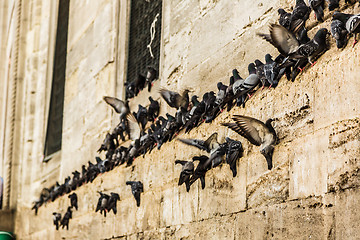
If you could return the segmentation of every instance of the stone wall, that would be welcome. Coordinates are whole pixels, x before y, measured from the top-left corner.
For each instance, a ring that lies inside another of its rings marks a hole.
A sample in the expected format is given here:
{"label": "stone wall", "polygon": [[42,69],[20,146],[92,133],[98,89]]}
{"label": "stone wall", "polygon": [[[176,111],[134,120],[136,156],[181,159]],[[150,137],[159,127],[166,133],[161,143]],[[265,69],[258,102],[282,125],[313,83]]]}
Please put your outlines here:
{"label": "stone wall", "polygon": [[[20,239],[247,239],[355,239],[359,232],[360,219],[358,203],[359,199],[359,114],[360,105],[357,95],[360,89],[359,44],[352,48],[350,43],[344,50],[337,50],[331,38],[331,49],[320,58],[315,66],[302,72],[293,83],[283,78],[276,89],[258,91],[246,105],[221,114],[212,124],[204,124],[187,134],[182,133],[179,137],[204,139],[216,130],[222,142],[226,136],[242,141],[245,152],[238,164],[238,176],[234,178],[227,164],[211,170],[206,176],[206,188],[202,191],[198,183],[193,185],[189,193],[177,184],[181,167],[174,164],[175,159],[189,159],[201,152],[175,141],[163,145],[161,149],[136,159],[131,167],[121,166],[96,178],[93,183],[82,186],[75,191],[79,198],[79,210],[74,212],[68,230],[56,230],[52,223],[52,211],[65,212],[70,202],[66,195],[40,208],[37,216],[30,210],[32,201],[38,196],[42,187],[52,185],[57,179],[61,182],[69,174],[97,156],[96,152],[107,131],[116,125],[118,117],[102,100],[103,95],[122,96],[116,89],[122,84],[117,67],[125,65],[115,53],[126,54],[118,47],[125,35],[127,23],[121,21],[117,32],[117,19],[127,19],[117,15],[129,4],[125,1],[104,0],[98,1],[71,1],[70,8],[69,31],[62,148],[61,155],[45,164],[38,161],[42,148],[26,141],[29,156],[23,153],[22,166],[31,166],[31,172],[37,174],[27,178],[17,203],[15,232]],[[215,90],[217,81],[228,82],[232,69],[237,67],[241,76],[246,77],[248,63],[269,53],[276,55],[274,47],[256,37],[255,32],[267,32],[268,24],[276,21],[278,7],[293,6],[293,1],[266,1],[262,0],[242,1],[187,0],[183,1],[163,0],[163,23],[160,80],[155,85],[154,92],[161,86],[176,90],[190,87],[199,97],[206,91]],[[265,120],[270,117],[275,119],[274,126],[279,138],[273,157],[273,168],[270,172],[259,149],[219,123],[230,122],[233,114],[242,114]],[[118,214],[109,213],[106,218],[95,212],[98,196],[97,191],[119,192]],[[41,104],[46,100],[45,89],[27,97],[34,99],[35,113],[26,115],[35,122],[30,128],[35,144],[41,141],[43,125],[36,124],[36,119],[42,119]],[[138,209],[129,187],[124,184],[129,180],[141,180],[144,184],[144,192],[141,197],[141,205]],[[45,75],[43,68],[31,68],[39,59],[34,59],[33,46],[27,46],[26,59],[28,71]],[[41,14],[33,24],[34,30],[28,32],[28,38],[36,43],[41,29],[47,29],[42,23],[46,15]],[[330,14],[326,12],[327,20],[320,25],[315,24],[312,14],[309,22],[311,38],[320,27],[330,27]],[[132,107],[147,101],[147,94],[143,93],[131,102]],[[47,45],[35,50],[40,60],[46,59]],[[162,114],[175,111],[161,101]],[[345,10],[349,12],[359,12],[357,4]],[[31,87],[31,77],[27,81]]]}

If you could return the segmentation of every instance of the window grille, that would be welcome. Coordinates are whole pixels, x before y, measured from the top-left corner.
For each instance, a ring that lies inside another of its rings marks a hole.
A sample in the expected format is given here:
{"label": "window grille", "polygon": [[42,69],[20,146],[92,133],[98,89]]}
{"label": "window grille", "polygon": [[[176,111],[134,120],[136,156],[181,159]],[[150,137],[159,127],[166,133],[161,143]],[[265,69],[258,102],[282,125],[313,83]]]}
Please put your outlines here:
{"label": "window grille", "polygon": [[[133,82],[139,74],[146,74],[146,66],[152,66],[157,70],[159,69],[160,51],[161,27],[162,5],[162,0],[131,0],[131,7],[130,29],[129,44],[129,54],[128,59],[127,82]],[[150,29],[157,15],[158,15],[155,25],[155,29],[154,39],[151,41],[151,37]],[[152,58],[148,44],[151,42],[151,50],[153,56]]]}
{"label": "window grille", "polygon": [[45,158],[44,161],[49,160],[47,157],[61,149],[62,135],[63,110],[64,98],[65,75],[66,67],[67,45],[68,26],[69,10],[69,0],[59,0],[59,8],[57,26],[55,49],[54,58],[54,62],[52,84],[50,103],[47,127],[45,146],[44,153]]}

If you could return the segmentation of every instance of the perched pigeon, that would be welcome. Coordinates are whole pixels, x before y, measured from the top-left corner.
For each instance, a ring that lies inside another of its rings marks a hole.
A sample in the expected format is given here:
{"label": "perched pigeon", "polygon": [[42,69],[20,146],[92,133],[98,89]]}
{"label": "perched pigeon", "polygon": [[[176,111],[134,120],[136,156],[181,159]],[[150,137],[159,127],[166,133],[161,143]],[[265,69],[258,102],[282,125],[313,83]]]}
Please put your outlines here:
{"label": "perched pigeon", "polygon": [[72,217],[72,212],[71,207],[68,207],[67,211],[64,215],[62,220],[61,221],[62,229],[64,229],[65,225],[67,230],[69,229],[69,221]]}
{"label": "perched pigeon", "polygon": [[316,17],[319,22],[323,22],[324,21],[323,16],[324,18],[324,11],[323,13],[324,7],[324,0],[309,0],[309,4],[312,10],[313,9],[315,13],[315,15]]}
{"label": "perched pigeon", "polygon": [[137,120],[139,124],[141,124],[142,129],[145,129],[146,123],[147,125],[148,118],[148,114],[147,109],[140,104],[138,104],[138,112],[136,114],[136,120]]}
{"label": "perched pigeon", "polygon": [[106,209],[110,196],[101,192],[97,192],[100,194],[95,212],[99,211],[100,209],[100,213],[101,215],[104,211],[104,215],[106,218],[106,213],[107,209]]}
{"label": "perched pigeon", "polygon": [[234,140],[228,137],[226,137],[227,146],[226,153],[226,163],[230,165],[230,168],[233,174],[233,177],[236,177],[237,173],[237,160],[242,157],[243,153],[243,148],[241,142],[239,141]]}
{"label": "perched pigeon", "polygon": [[347,35],[348,33],[345,27],[345,24],[339,20],[336,20],[336,19],[331,22],[331,33],[334,38],[335,38],[337,47],[338,49],[345,47],[347,43]]}
{"label": "perched pigeon", "polygon": [[146,83],[148,86],[148,92],[152,91],[151,90],[151,88],[153,84],[152,82],[157,78],[157,70],[154,68],[150,66],[148,66],[147,69],[146,79]]}
{"label": "perched pigeon", "polygon": [[328,0],[329,4],[328,7],[330,11],[334,10],[334,9],[339,7],[339,0]]}
{"label": "perched pigeon", "polygon": [[143,191],[143,186],[142,182],[138,181],[128,181],[127,180],[126,185],[130,185],[131,186],[131,190],[134,197],[136,201],[137,207],[141,206],[140,205],[140,195]]}
{"label": "perched pigeon", "polygon": [[290,30],[291,24],[291,18],[292,14],[285,11],[284,9],[280,8],[278,10],[278,14],[280,15],[279,22],[279,24],[289,30]]}
{"label": "perched pigeon", "polygon": [[310,10],[310,9],[303,0],[296,0],[296,4],[292,13],[291,18],[291,25],[289,30],[294,33],[296,33],[300,31],[302,29],[304,29],[305,23],[308,18],[309,18]]}
{"label": "perched pigeon", "polygon": [[[249,76],[248,76],[234,93],[235,93],[235,97],[238,98],[243,96],[251,91],[253,91],[259,84],[260,80],[256,72],[255,64],[254,63],[250,63],[248,66]],[[234,84],[235,86],[235,83]]]}
{"label": "perched pigeon", "polygon": [[103,99],[106,103],[113,107],[113,108],[116,112],[120,114],[120,122],[122,122],[130,112],[129,105],[128,106],[128,101],[123,102],[123,101],[118,99],[114,97],[104,96]]}
{"label": "perched pigeon", "polygon": [[345,27],[349,34],[354,34],[354,41],[353,46],[357,43],[356,36],[360,31],[360,14],[355,15],[342,13],[336,11],[333,15],[333,20],[338,20],[342,21],[345,25]]}
{"label": "perched pigeon", "polygon": [[189,90],[185,89],[182,94],[181,96],[179,93],[175,92],[162,88],[160,91],[160,93],[163,98],[167,103],[170,107],[178,109],[181,107],[185,109],[187,109],[189,104],[189,95],[188,97]]}
{"label": "perched pigeon", "polygon": [[274,147],[276,143],[276,134],[274,129],[271,124],[272,119],[268,119],[265,124],[259,120],[246,116],[236,115],[232,118],[236,123],[223,123],[223,125],[228,127],[242,136],[248,140],[248,141],[257,146],[260,146],[260,152],[265,156],[267,163],[269,171],[272,169],[272,158]]}
{"label": "perched pigeon", "polygon": [[155,100],[150,96],[149,99],[150,100],[150,104],[148,108],[148,120],[152,122],[154,122],[159,115],[160,107],[159,102]]}
{"label": "perched pigeon", "polygon": [[70,199],[70,205],[71,203],[70,207],[74,207],[77,211],[78,209],[78,200],[77,195],[76,193],[73,193],[67,197]]}
{"label": "perched pigeon", "polygon": [[135,87],[134,91],[136,96],[142,89],[143,89],[145,85],[146,79],[143,75],[139,74],[138,74],[137,78],[135,80],[134,89]]}
{"label": "perched pigeon", "polygon": [[53,222],[56,227],[56,230],[60,229],[59,228],[59,224],[61,220],[61,214],[56,212],[53,212]]}
{"label": "perched pigeon", "polygon": [[117,210],[117,201],[120,201],[120,198],[118,194],[113,192],[110,193],[110,198],[108,200],[107,207],[106,205],[106,209],[109,213],[112,209],[113,211],[113,212],[116,216]]}
{"label": "perched pigeon", "polygon": [[102,144],[98,150],[96,150],[100,153],[102,151],[109,151],[110,149],[115,150],[115,146],[113,136],[109,133],[107,133],[105,138]]}
{"label": "perched pigeon", "polygon": [[191,161],[187,161],[177,160],[176,159],[175,164],[180,164],[182,165],[182,169],[180,175],[178,184],[179,186],[185,183],[187,192],[189,192],[190,188],[190,178],[191,176],[194,172],[194,163]]}

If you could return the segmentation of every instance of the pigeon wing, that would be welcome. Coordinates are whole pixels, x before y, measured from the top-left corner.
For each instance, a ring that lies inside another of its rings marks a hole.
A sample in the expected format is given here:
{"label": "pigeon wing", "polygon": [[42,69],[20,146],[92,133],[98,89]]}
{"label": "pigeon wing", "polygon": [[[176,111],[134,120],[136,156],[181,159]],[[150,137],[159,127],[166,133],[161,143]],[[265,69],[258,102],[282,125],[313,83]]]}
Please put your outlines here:
{"label": "pigeon wing", "polygon": [[299,43],[294,34],[285,28],[280,25],[274,24],[273,23],[270,27],[270,35],[272,40],[272,44],[277,48],[282,55],[287,56],[292,53],[296,51],[299,46]]}
{"label": "pigeon wing", "polygon": [[141,131],[141,127],[133,115],[129,114],[127,117],[130,133],[130,139],[134,141],[135,140],[140,138]]}
{"label": "pigeon wing", "polygon": [[163,98],[167,103],[170,107],[174,108],[178,108],[179,107],[178,105],[179,99],[182,97],[176,92],[170,91],[166,89],[162,88],[161,90],[160,88],[160,93]]}
{"label": "pigeon wing", "polygon": [[103,99],[106,103],[113,107],[114,110],[118,113],[122,113],[122,109],[125,108],[125,103],[123,101],[113,97],[105,96],[104,95]]}
{"label": "pigeon wing", "polygon": [[185,139],[179,138],[178,140],[188,145],[196,147],[201,150],[209,151],[207,147],[205,145],[205,141],[196,139]]}

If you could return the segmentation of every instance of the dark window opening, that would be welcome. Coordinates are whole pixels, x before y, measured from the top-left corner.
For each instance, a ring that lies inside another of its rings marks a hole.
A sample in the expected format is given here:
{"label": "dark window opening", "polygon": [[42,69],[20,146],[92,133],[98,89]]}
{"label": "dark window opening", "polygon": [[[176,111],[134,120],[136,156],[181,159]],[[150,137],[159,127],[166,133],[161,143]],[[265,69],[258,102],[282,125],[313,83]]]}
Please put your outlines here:
{"label": "dark window opening", "polygon": [[[161,29],[162,9],[162,0],[131,0],[131,7],[130,29],[129,44],[129,50],[127,74],[127,82],[131,82],[135,80],[139,74],[145,75],[147,70],[147,66],[150,66],[154,68],[158,71],[159,70],[160,50]],[[156,17],[157,15],[157,20],[155,24],[154,38],[151,42],[151,36],[150,29]],[[148,46],[151,43],[151,50],[153,57],[151,55]]]}
{"label": "dark window opening", "polygon": [[44,153],[45,158],[44,161],[49,160],[47,157],[61,149],[62,137],[63,108],[64,100],[65,73],[66,71],[67,42],[68,30],[69,6],[69,0],[59,0],[59,8],[57,26],[55,49],[54,58],[54,62],[52,84],[50,103],[47,127],[45,146]]}

